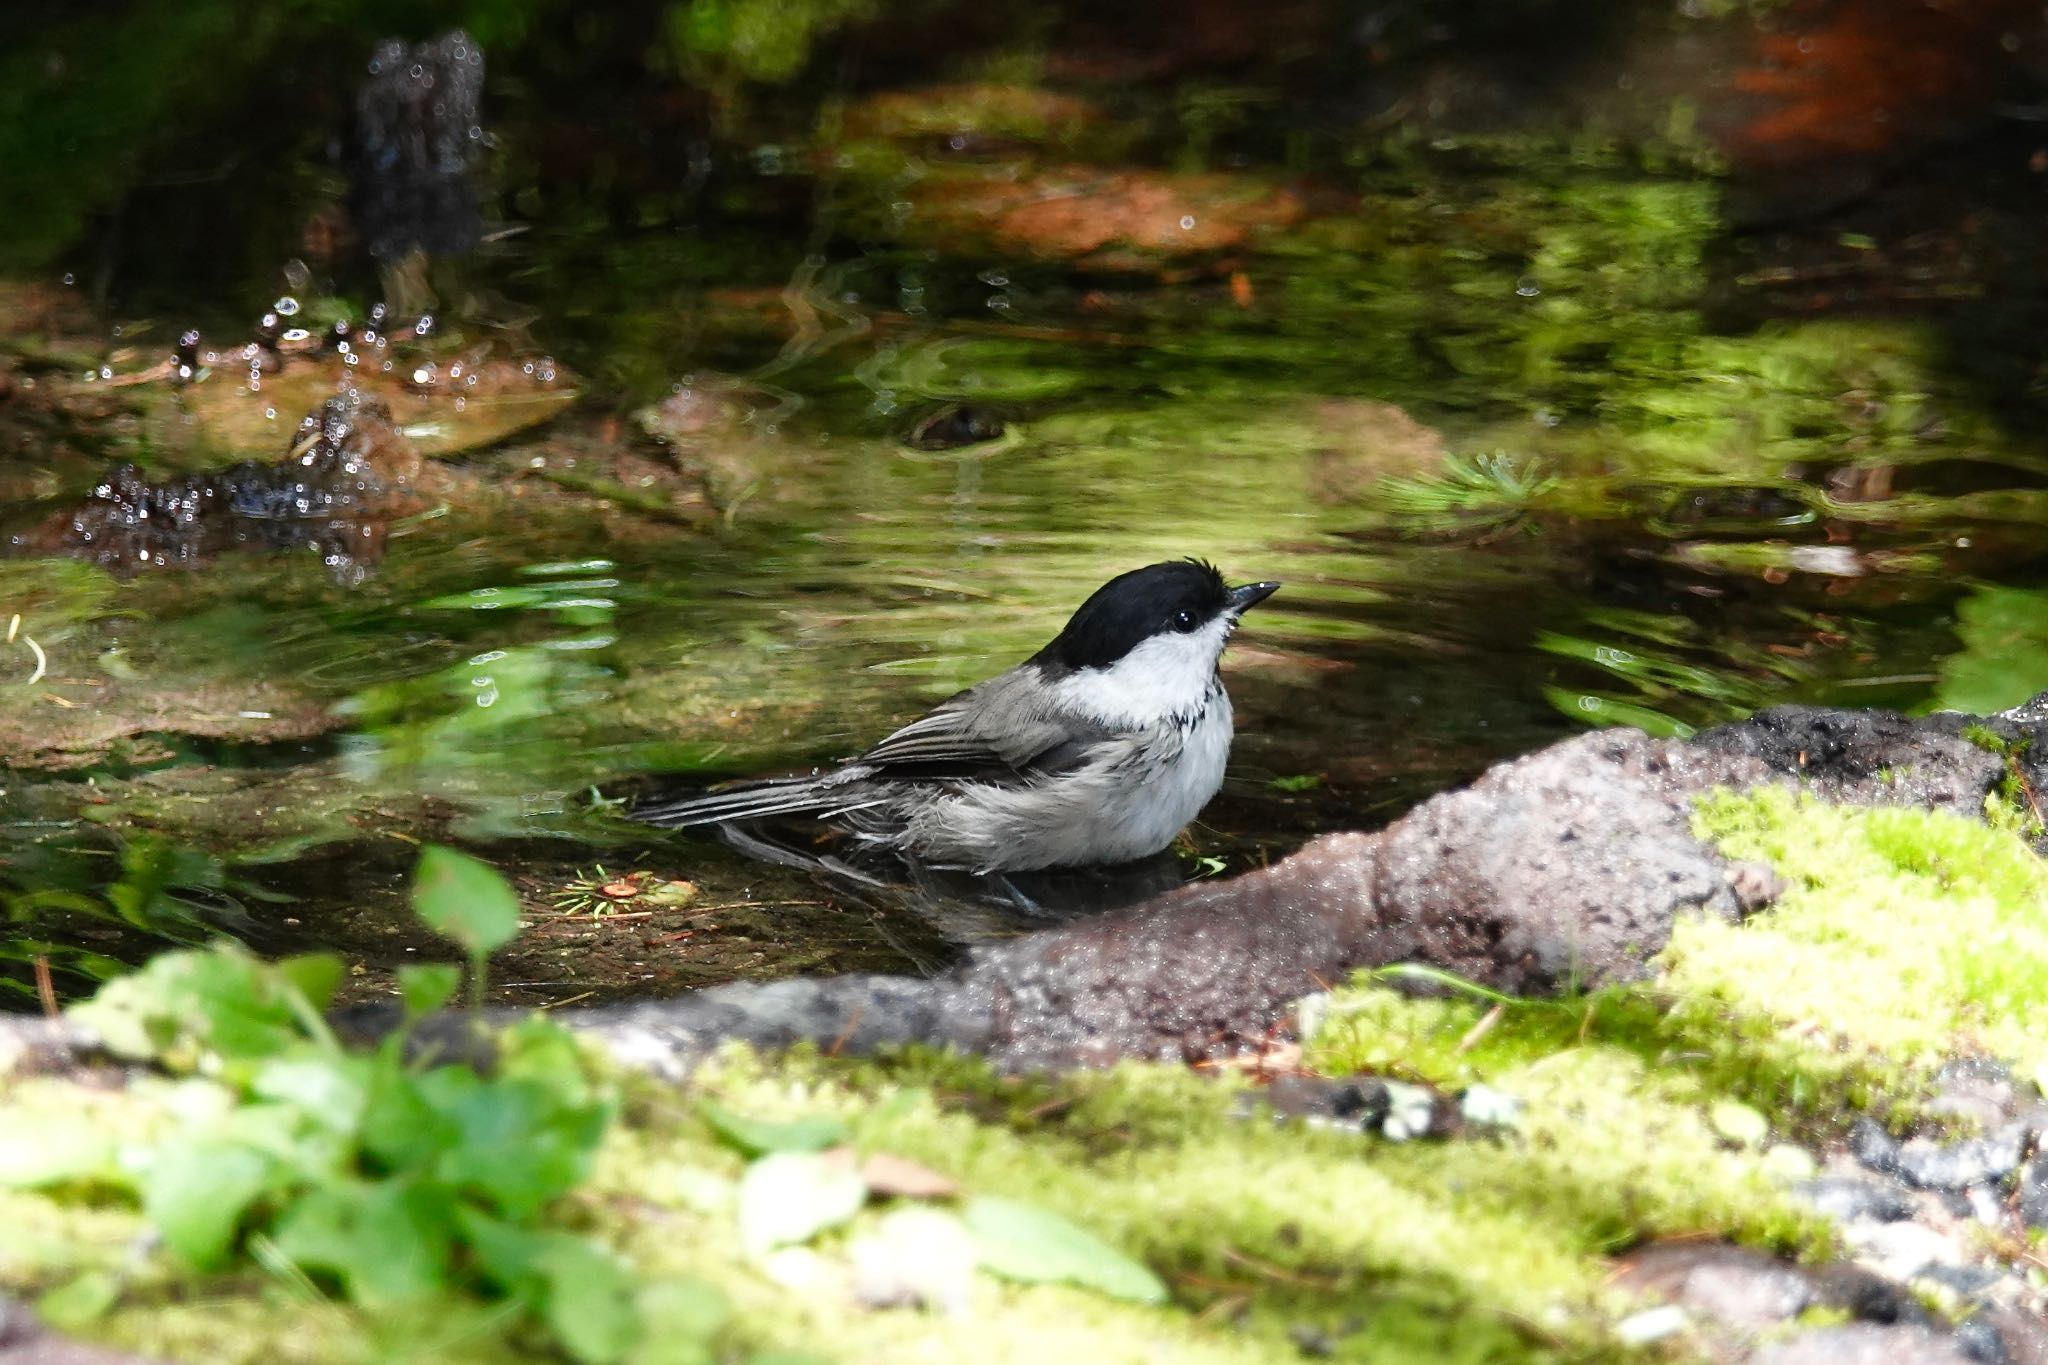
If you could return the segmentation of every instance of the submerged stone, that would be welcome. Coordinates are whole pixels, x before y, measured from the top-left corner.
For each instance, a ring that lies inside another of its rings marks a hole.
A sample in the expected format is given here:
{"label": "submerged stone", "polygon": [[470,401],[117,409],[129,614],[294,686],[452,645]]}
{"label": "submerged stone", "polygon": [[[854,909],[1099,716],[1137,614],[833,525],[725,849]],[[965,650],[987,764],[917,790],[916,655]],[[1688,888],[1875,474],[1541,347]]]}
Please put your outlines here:
{"label": "submerged stone", "polygon": [[916,449],[931,451],[955,449],[997,439],[1006,431],[1004,421],[996,414],[983,408],[964,404],[952,404],[931,413],[916,424],[909,435],[909,444]]}
{"label": "submerged stone", "polygon": [[245,462],[221,470],[152,482],[132,463],[116,467],[77,508],[54,519],[28,540],[31,547],[69,554],[120,573],[169,566],[200,567],[231,550],[314,550],[337,582],[358,583],[382,554],[390,520],[406,506],[403,490],[418,475],[420,457],[390,423],[387,410],[350,389],[306,416],[286,460],[279,463]]}

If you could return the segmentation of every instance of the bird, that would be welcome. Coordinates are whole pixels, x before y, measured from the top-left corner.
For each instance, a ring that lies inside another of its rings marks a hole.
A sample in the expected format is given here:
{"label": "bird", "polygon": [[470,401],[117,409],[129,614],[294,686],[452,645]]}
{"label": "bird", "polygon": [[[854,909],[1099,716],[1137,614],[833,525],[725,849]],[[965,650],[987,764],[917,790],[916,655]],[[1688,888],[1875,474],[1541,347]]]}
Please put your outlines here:
{"label": "bird", "polygon": [[640,821],[677,828],[715,826],[744,848],[748,822],[802,816],[842,830],[860,845],[886,850],[918,866],[994,874],[1129,863],[1163,852],[1220,789],[1234,730],[1232,706],[1218,670],[1220,656],[1243,614],[1282,586],[1269,580],[1230,587],[1212,563],[1189,559],[1152,564],[1117,575],[1090,595],[1051,641],[1025,661],[953,696],[846,762],[805,775],[761,780],[680,799],[645,802],[630,812]]}

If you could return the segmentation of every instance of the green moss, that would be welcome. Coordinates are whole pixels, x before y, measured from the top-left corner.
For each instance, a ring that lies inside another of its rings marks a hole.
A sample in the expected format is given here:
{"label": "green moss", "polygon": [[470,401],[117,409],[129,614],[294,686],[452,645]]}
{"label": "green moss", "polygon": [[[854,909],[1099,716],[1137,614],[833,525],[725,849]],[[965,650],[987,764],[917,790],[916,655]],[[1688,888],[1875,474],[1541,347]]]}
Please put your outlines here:
{"label": "green moss", "polygon": [[1767,859],[1787,881],[1790,890],[1766,918],[1742,928],[1700,922],[1683,926],[1665,955],[1673,988],[1731,1004],[1754,1016],[1806,1030],[1807,1048],[1875,1078],[1904,1079],[1959,1051],[1978,1051],[2014,1061],[2040,1075],[2047,1060],[2034,1019],[2048,986],[2048,930],[2038,910],[2048,892],[2048,869],[2016,832],[1939,811],[1836,808],[1773,787],[1708,799],[1699,806],[1698,829],[1733,857]]}
{"label": "green moss", "polygon": [[[1612,1161],[1585,1155],[1644,1148],[1600,1136],[1597,1114],[1621,1118],[1636,1078],[1614,1070],[1593,1078],[1565,1067],[1531,1079],[1532,1123],[1508,1141],[1400,1147],[1236,1114],[1242,1086],[1148,1065],[1056,1081],[1000,1079],[974,1061],[916,1051],[887,1061],[849,1064],[799,1059],[769,1069],[737,1055],[706,1081],[722,1103],[753,1113],[842,1115],[860,1147],[904,1155],[951,1175],[973,1192],[1001,1191],[1057,1211],[1153,1266],[1175,1289],[1172,1310],[1128,1308],[1070,1290],[980,1286],[971,1324],[898,1314],[854,1315],[820,1297],[791,1305],[734,1270],[716,1183],[708,1198],[701,1163],[676,1155],[705,1140],[700,1126],[671,1100],[649,1099],[606,1179],[666,1206],[669,1217],[634,1232],[627,1249],[667,1270],[719,1280],[747,1315],[787,1323],[799,1340],[837,1343],[845,1359],[1040,1360],[1069,1349],[1092,1359],[1266,1360],[1288,1352],[1292,1327],[1338,1328],[1340,1358],[1359,1360],[1601,1359],[1618,1353],[1604,1341],[1600,1251],[1660,1232],[1734,1226],[1767,1241],[1795,1237],[1798,1227],[1742,1159],[1718,1152],[1697,1120],[1680,1119],[1658,1157]],[[715,1155],[711,1170],[723,1179],[737,1174],[737,1159]],[[1721,1179],[1679,1181],[1705,1163]],[[1588,1107],[1582,1085],[1592,1079],[1601,1098]]]}
{"label": "green moss", "polygon": [[[1756,1161],[1716,1140],[1697,1107],[1665,1099],[1639,1062],[1595,1047],[1528,1063],[1512,1075],[1526,1106],[1521,1127],[1499,1139],[1399,1146],[1239,1113],[1244,1083],[1143,1064],[1060,1080],[1001,1078],[977,1060],[920,1051],[859,1063],[800,1055],[769,1063],[735,1050],[705,1071],[690,1096],[641,1078],[626,1078],[627,1110],[566,1216],[620,1251],[652,1282],[687,1276],[717,1285],[736,1307],[733,1347],[805,1349],[843,1360],[1044,1360],[1064,1351],[1091,1360],[1266,1361],[1290,1354],[1297,1329],[1330,1333],[1341,1360],[1590,1361],[1624,1358],[1605,1328],[1627,1305],[1604,1288],[1604,1253],[1646,1237],[1717,1229],[1766,1245],[1811,1245],[1810,1233],[1769,1188]],[[697,1115],[698,1094],[755,1117],[839,1116],[859,1149],[906,1156],[956,1179],[971,1193],[999,1193],[1055,1211],[1159,1272],[1174,1294],[1164,1308],[1121,1304],[1082,1290],[976,1281],[971,1319],[857,1310],[841,1292],[849,1241],[874,1227],[875,1207],[778,1269],[822,1276],[805,1291],[782,1286],[740,1252],[733,1205],[742,1163]],[[91,1269],[120,1275],[124,1299],[90,1334],[143,1351],[219,1360],[362,1358],[380,1349],[375,1323],[254,1274],[199,1283],[150,1257],[138,1269],[128,1257],[142,1221],[74,1189],[55,1196],[0,1195],[13,1237],[0,1261],[0,1285],[35,1294]],[[161,1122],[170,1089],[149,1085],[96,1099],[97,1120],[138,1132]],[[70,1086],[48,1080],[17,1088],[0,1106],[8,1124],[38,1122],[70,1103]],[[480,1329],[426,1355],[455,1360],[518,1350],[497,1332]]]}

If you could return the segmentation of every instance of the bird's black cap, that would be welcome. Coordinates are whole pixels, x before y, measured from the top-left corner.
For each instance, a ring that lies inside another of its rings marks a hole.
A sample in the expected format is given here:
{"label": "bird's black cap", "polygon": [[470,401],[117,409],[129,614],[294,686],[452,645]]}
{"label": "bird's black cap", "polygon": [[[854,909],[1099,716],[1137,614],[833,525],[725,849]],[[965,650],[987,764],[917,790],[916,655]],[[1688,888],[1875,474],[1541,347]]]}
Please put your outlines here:
{"label": "bird's black cap", "polygon": [[1033,658],[1041,666],[1064,670],[1107,667],[1118,661],[1144,640],[1163,633],[1196,631],[1226,612],[1242,612],[1271,593],[1279,584],[1262,583],[1231,590],[1217,569],[1205,561],[1191,559],[1158,563],[1121,574],[1095,591],[1072,616],[1059,635]]}

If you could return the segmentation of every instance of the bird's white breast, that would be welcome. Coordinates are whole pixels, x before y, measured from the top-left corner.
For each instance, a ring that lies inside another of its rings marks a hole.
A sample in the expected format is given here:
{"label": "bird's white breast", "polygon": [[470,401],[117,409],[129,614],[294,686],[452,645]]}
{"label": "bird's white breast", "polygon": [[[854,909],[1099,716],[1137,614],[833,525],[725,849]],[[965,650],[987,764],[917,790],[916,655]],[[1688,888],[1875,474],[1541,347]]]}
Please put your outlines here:
{"label": "bird's white breast", "polygon": [[1165,849],[1220,789],[1233,734],[1232,704],[1213,672],[1198,710],[1102,742],[1082,767],[1023,787],[972,784],[928,802],[911,818],[906,845],[927,859],[985,871],[1110,864],[1146,858]]}

